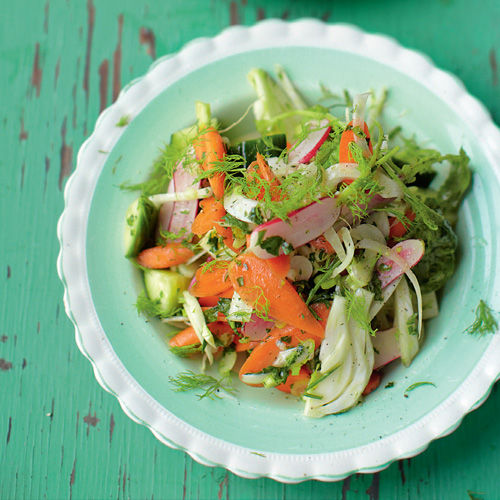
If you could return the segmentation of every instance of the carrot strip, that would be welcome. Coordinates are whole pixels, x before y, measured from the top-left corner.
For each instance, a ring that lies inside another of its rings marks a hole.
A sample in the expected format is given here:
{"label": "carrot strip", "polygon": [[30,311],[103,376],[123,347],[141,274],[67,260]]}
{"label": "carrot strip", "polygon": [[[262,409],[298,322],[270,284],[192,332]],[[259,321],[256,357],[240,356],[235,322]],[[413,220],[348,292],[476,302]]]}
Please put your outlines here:
{"label": "carrot strip", "polygon": [[331,306],[324,303],[316,303],[311,305],[311,307],[314,311],[319,317],[319,321],[321,325],[322,325],[324,329],[326,327],[326,323],[330,312]]}
{"label": "carrot strip", "polygon": [[[339,163],[355,163],[349,148],[349,144],[355,141],[355,136],[353,131],[350,127],[342,133],[340,144],[339,155]],[[370,152],[374,152],[373,151],[368,127],[365,121],[364,126],[364,131],[368,144]],[[353,122],[351,121],[347,126],[352,126]]]}
{"label": "carrot strip", "polygon": [[[197,137],[193,144],[197,160],[202,160],[201,166],[205,171],[209,171],[213,169],[215,165],[223,159],[225,155],[225,145],[219,133],[214,128],[208,128]],[[213,191],[216,198],[221,199],[224,194],[225,173],[221,172],[216,172],[208,178]]]}
{"label": "carrot strip", "polygon": [[234,294],[234,290],[231,286],[231,288],[217,295],[203,297],[199,297],[198,300],[201,306],[212,307],[216,306],[218,304],[219,298],[226,298],[231,299]]}
{"label": "carrot strip", "polygon": [[233,343],[235,347],[235,351],[237,352],[241,352],[251,350],[258,346],[261,342],[262,341],[257,341],[241,342],[239,338],[235,336]]}
{"label": "carrot strip", "polygon": [[292,325],[316,337],[322,339],[324,335],[324,330],[309,310],[305,303],[293,287],[286,279],[278,277],[273,273],[266,260],[260,259],[252,253],[245,253],[229,264],[229,276],[235,290],[245,303],[258,311],[286,324]]}
{"label": "carrot strip", "polygon": [[172,347],[182,347],[196,344],[200,344],[198,336],[197,336],[193,327],[191,325],[185,329],[179,332],[175,335],[169,340],[169,345]]}
{"label": "carrot strip", "polygon": [[291,260],[289,255],[284,254],[267,260],[267,263],[272,273],[279,278],[285,278],[290,270],[290,262]]}
{"label": "carrot strip", "polygon": [[[407,229],[407,225],[400,221],[395,217],[389,217],[390,228],[389,233],[390,238],[401,238],[406,233]],[[405,217],[412,221],[416,218],[416,214],[410,209],[405,212]]]}
{"label": "carrot strip", "polygon": [[220,294],[232,288],[232,283],[229,281],[228,272],[229,261],[216,261],[218,262],[205,270],[203,266],[198,269],[195,275],[195,281],[190,290],[191,294],[196,297],[206,297]]}
{"label": "carrot strip", "polygon": [[255,199],[262,200],[266,190],[263,184],[268,185],[270,192],[272,201],[279,201],[283,199],[283,193],[280,188],[281,184],[279,180],[272,171],[263,156],[259,153],[257,153],[257,160],[251,163],[247,170],[247,183],[250,187],[250,191],[248,194]]}
{"label": "carrot strip", "polygon": [[201,201],[200,204],[201,209],[193,222],[191,230],[195,235],[201,236],[203,235],[217,226],[219,221],[227,214],[222,203],[218,201],[212,196]]}
{"label": "carrot strip", "polygon": [[234,246],[234,237],[232,231],[229,227],[225,227],[220,224],[221,219],[227,214],[222,203],[213,197],[209,197],[200,202],[201,210],[198,214],[193,222],[191,229],[192,233],[199,236],[206,234],[210,230],[215,229],[218,234],[223,237],[224,244],[237,253],[239,252]]}
{"label": "carrot strip", "polygon": [[244,374],[260,373],[266,368],[273,365],[282,349],[282,345],[285,344],[285,348],[296,347],[302,341],[310,339],[315,341],[316,346],[319,346],[320,340],[290,325],[288,325],[283,328],[275,327],[261,343],[255,347],[241,368],[239,373],[240,379]]}
{"label": "carrot strip", "polygon": [[194,256],[194,254],[191,250],[180,243],[170,243],[164,246],[158,246],[147,249],[143,251],[137,256],[137,263],[143,267],[154,269],[163,269],[184,263]]}
{"label": "carrot strip", "polygon": [[[191,345],[199,345],[200,343],[198,336],[197,336],[193,327],[189,326],[172,337],[169,341],[169,345],[172,347],[183,347]],[[218,337],[226,334],[230,336],[230,340],[232,341],[232,336],[234,333],[230,326],[226,323],[220,321],[216,321],[208,324],[207,326],[212,333]]]}
{"label": "carrot strip", "polygon": [[276,389],[286,393],[289,393],[295,396],[300,396],[306,389],[309,384],[311,376],[310,372],[303,366],[302,366],[298,375],[289,374],[285,383],[276,386]]}

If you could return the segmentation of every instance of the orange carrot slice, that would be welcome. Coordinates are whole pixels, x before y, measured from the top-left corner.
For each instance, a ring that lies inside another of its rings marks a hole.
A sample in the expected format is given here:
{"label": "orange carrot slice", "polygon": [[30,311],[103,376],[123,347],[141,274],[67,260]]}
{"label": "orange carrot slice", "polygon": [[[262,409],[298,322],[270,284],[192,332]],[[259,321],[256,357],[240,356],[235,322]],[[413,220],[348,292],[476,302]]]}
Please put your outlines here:
{"label": "orange carrot slice", "polygon": [[[389,236],[392,238],[401,238],[406,233],[407,229],[407,225],[400,221],[395,217],[390,217],[389,220],[390,225]],[[409,221],[413,221],[417,215],[410,209],[405,212],[405,217],[409,219]]]}
{"label": "orange carrot slice", "polygon": [[252,253],[244,253],[229,264],[229,276],[235,290],[245,303],[258,311],[284,323],[292,325],[312,335],[322,339],[324,335],[324,329],[314,317],[303,300],[289,282],[285,279],[275,275],[266,260],[258,258]]}
{"label": "orange carrot slice", "polygon": [[[209,171],[213,169],[215,165],[223,159],[225,155],[225,145],[219,133],[214,128],[208,128],[197,137],[193,144],[197,160],[202,160],[201,165],[204,171]],[[224,192],[225,173],[215,171],[213,175],[209,177],[209,181],[216,198],[222,199]]]}
{"label": "orange carrot slice", "polygon": [[239,252],[234,246],[234,239],[233,234],[230,228],[220,225],[221,219],[227,214],[222,203],[218,201],[213,197],[209,197],[200,202],[201,210],[196,217],[192,225],[191,230],[195,235],[202,236],[214,228],[218,234],[223,237],[224,244],[237,253]]}
{"label": "orange carrot slice", "polygon": [[[339,156],[339,163],[355,163],[349,148],[349,144],[355,141],[355,137],[354,133],[352,129],[346,129],[342,134],[340,143]],[[369,129],[365,121],[364,126],[364,131],[368,144],[370,152],[373,151],[370,139]],[[352,126],[353,122],[351,121],[347,126]]]}
{"label": "orange carrot slice", "polygon": [[154,269],[163,269],[184,263],[194,256],[194,254],[191,250],[180,243],[170,243],[164,246],[158,246],[147,249],[143,251],[137,256],[137,263],[143,267]]}
{"label": "orange carrot slice", "polygon": [[217,305],[220,298],[226,298],[231,299],[234,294],[234,290],[231,285],[231,288],[217,295],[202,297],[198,297],[198,301],[202,307],[213,307]]}
{"label": "orange carrot slice", "polygon": [[311,376],[309,370],[303,366],[300,370],[300,372],[296,375],[289,374],[285,383],[276,386],[276,389],[286,393],[289,393],[295,396],[300,396],[306,389],[309,384]]}
{"label": "orange carrot slice", "polygon": [[196,297],[206,297],[220,294],[233,287],[229,280],[228,273],[229,261],[218,261],[206,269],[203,266],[198,269],[195,275],[195,281],[190,290],[191,294]]}
{"label": "orange carrot slice", "polygon": [[247,170],[247,182],[250,188],[248,195],[256,200],[263,200],[266,189],[263,185],[263,181],[269,187],[272,201],[279,201],[283,199],[283,194],[280,188],[281,183],[269,166],[263,156],[259,153],[257,153],[257,160],[250,164]]}
{"label": "orange carrot slice", "polygon": [[272,273],[279,278],[285,278],[290,270],[290,260],[291,260],[289,255],[282,254],[282,255],[269,259],[267,259],[267,263]]}
{"label": "orange carrot slice", "polygon": [[[274,328],[264,340],[255,348],[242,366],[239,373],[240,378],[246,374],[251,374],[260,373],[266,368],[273,365],[281,351],[284,343],[285,348],[296,347],[302,341],[309,339],[316,341],[319,340],[292,326],[288,325],[283,328]],[[254,385],[252,386],[260,386],[260,384]]]}
{"label": "orange carrot slice", "polygon": [[[169,345],[172,347],[183,347],[191,345],[199,345],[200,343],[198,336],[197,336],[193,327],[189,326],[172,337],[169,341]],[[231,341],[234,333],[230,326],[226,323],[218,321],[207,325],[211,332],[218,337],[220,337],[225,334],[229,335]]]}

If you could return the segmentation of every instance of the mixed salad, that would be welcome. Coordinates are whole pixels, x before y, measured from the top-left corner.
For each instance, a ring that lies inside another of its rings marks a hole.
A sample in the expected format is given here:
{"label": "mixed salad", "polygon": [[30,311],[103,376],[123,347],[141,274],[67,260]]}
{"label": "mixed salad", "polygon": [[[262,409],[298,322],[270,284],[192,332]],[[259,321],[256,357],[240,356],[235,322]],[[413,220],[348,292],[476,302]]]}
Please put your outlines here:
{"label": "mixed salad", "polygon": [[[461,202],[472,180],[465,151],[444,155],[432,149],[419,147],[414,139],[405,138],[398,128],[385,132],[377,121],[387,93],[376,99],[369,93],[336,97],[326,91],[323,103],[309,106],[298,93],[282,68],[277,66],[275,78],[261,69],[253,69],[247,77],[258,95],[252,106],[257,134],[252,140],[229,141],[207,103],[195,102],[196,124],[173,134],[149,180],[132,187],[143,191],[126,214],[126,256],[143,270],[145,289],[136,301],[139,309],[181,329],[168,340],[173,354],[200,358],[200,373],[186,372],[173,381],[179,390],[209,385],[208,396],[216,395],[219,388],[231,390],[231,372],[237,372],[242,383],[258,388],[273,388],[298,396],[305,402],[305,415],[315,417],[347,411],[380,384],[382,367],[398,358],[407,367],[418,353],[423,337],[424,321],[439,314],[436,293],[454,273],[457,240],[453,228]],[[218,362],[218,379],[204,373],[206,367]],[[332,112],[340,107],[346,110],[346,123]],[[436,185],[436,173],[445,179]]]}

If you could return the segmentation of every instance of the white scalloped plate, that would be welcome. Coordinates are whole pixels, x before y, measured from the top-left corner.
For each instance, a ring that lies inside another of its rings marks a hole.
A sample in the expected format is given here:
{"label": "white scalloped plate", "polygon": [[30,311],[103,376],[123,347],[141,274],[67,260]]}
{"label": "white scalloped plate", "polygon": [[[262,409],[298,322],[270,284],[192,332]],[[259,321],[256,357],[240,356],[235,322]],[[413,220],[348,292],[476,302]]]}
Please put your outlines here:
{"label": "white scalloped plate", "polygon": [[[297,482],[306,479],[339,480],[354,472],[374,472],[385,468],[394,460],[412,456],[424,450],[432,440],[454,431],[465,414],[483,402],[500,373],[500,340],[496,334],[477,339],[462,332],[474,318],[473,310],[481,297],[495,310],[500,310],[500,298],[497,275],[499,241],[500,133],[485,110],[454,77],[437,69],[426,57],[403,48],[385,36],[367,34],[351,26],[326,24],[309,19],[290,23],[272,20],[247,28],[233,26],[214,38],[195,40],[176,55],[159,59],[145,76],[126,86],[115,103],[100,116],[94,132],[79,151],[77,168],[65,187],[66,207],[57,227],[61,246],[57,269],[66,289],[64,298],[67,314],[75,324],[78,347],[91,360],[98,383],[117,397],[125,412],[134,420],[147,426],[161,442],[189,453],[197,462],[212,466],[221,466],[248,478],[267,476],[283,482]],[[303,418],[301,404],[283,394],[239,387],[238,397],[226,397],[222,401],[198,400],[194,395],[173,393],[166,380],[190,364],[169,354],[161,324],[146,322],[133,311],[133,304],[141,286],[139,274],[122,256],[123,217],[134,195],[115,188],[119,183],[142,179],[170,134],[194,121],[194,102],[197,98],[211,103],[214,115],[229,123],[243,111],[253,99],[244,75],[255,65],[271,70],[274,63],[283,64],[301,91],[314,102],[319,96],[319,82],[338,92],[346,88],[354,92],[386,86],[391,90],[385,117],[389,126],[400,124],[404,130],[432,143],[444,152],[456,152],[462,145],[470,156],[475,171],[474,186],[463,205],[457,230],[460,240],[458,270],[443,292],[440,316],[429,323],[426,342],[410,368],[389,367],[383,381],[395,381],[393,389],[379,388],[361,405],[345,414],[317,420]],[[418,381],[432,381],[437,387],[423,386],[404,397],[405,388]],[[124,115],[132,121],[126,127],[115,126]]]}

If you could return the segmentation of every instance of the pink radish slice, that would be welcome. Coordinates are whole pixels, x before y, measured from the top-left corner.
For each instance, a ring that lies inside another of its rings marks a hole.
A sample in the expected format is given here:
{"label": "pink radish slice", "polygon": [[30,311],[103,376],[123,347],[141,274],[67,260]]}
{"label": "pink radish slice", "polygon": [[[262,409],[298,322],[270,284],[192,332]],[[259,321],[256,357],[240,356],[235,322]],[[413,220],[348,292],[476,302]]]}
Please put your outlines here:
{"label": "pink radish slice", "polygon": [[[311,131],[304,140],[293,146],[289,154],[289,165],[296,165],[308,163],[312,160],[321,146],[329,136],[332,127],[328,125],[329,121],[325,119],[318,124],[321,128]],[[315,125],[311,124],[309,125],[313,126]]]}
{"label": "pink radish slice", "polygon": [[[182,201],[168,202],[163,205],[160,210],[159,221],[159,228],[164,231],[166,227],[169,232],[177,234],[184,228],[186,229],[186,234],[190,234],[192,224],[196,216],[198,209],[198,200]],[[181,192],[190,188],[199,189],[201,182],[195,179],[195,177],[185,169],[181,160],[177,165],[174,171],[173,177],[168,188],[168,193]],[[173,241],[182,241],[182,237]]]}
{"label": "pink radish slice", "polygon": [[400,349],[398,340],[396,335],[397,331],[396,327],[383,331],[378,331],[375,336],[371,338],[374,350],[374,365],[373,369],[375,370],[384,366],[396,359],[400,358]]}
{"label": "pink radish slice", "polygon": [[250,245],[249,249],[258,257],[265,259],[276,257],[258,245],[259,237],[259,233],[264,232],[263,241],[271,237],[278,236],[294,247],[297,248],[311,241],[321,235],[334,224],[340,213],[340,209],[335,198],[323,198],[318,202],[314,202],[303,208],[294,211],[289,214],[289,222],[278,219],[274,219],[255,228],[250,235]]}
{"label": "pink radish slice", "polygon": [[252,314],[250,321],[244,324],[243,331],[244,336],[248,338],[253,341],[256,340],[263,340],[275,326],[275,323],[267,321],[259,317],[255,314]]}
{"label": "pink radish slice", "polygon": [[[424,254],[425,249],[425,245],[423,241],[418,239],[409,239],[399,243],[392,248],[406,263],[410,268],[416,265],[420,260]],[[383,256],[379,259],[376,265],[378,272],[378,276],[381,282],[382,289],[387,286],[404,273],[404,270],[397,264],[388,257]]]}

